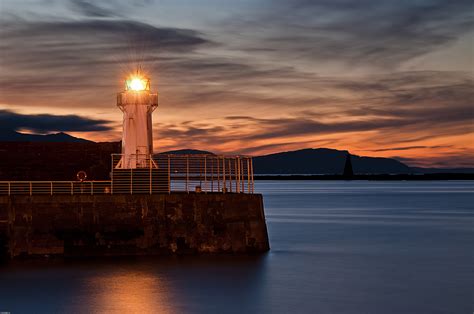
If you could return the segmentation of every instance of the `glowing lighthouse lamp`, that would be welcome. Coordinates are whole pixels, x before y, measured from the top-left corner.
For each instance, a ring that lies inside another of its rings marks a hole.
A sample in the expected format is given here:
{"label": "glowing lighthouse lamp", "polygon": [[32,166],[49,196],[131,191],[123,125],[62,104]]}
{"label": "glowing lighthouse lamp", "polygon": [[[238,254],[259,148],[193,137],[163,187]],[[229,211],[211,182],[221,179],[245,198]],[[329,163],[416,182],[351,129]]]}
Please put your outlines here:
{"label": "glowing lighthouse lamp", "polygon": [[125,91],[121,92],[117,94],[117,105],[123,113],[122,157],[115,168],[128,169],[156,167],[151,158],[153,151],[152,118],[152,113],[158,106],[158,93],[150,93],[150,80],[138,72],[130,77],[125,81]]}

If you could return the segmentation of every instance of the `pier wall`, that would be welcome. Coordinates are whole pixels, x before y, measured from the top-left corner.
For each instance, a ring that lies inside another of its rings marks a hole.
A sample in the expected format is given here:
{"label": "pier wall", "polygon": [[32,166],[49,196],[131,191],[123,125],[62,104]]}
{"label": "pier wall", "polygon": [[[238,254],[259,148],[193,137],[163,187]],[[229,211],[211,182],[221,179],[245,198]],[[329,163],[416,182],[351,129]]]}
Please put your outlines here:
{"label": "pier wall", "polygon": [[236,253],[250,253],[269,251],[269,244],[261,194],[213,193],[172,193],[170,194],[138,195],[24,195],[0,196],[0,253],[9,257],[54,255],[71,256],[156,255],[163,254]]}

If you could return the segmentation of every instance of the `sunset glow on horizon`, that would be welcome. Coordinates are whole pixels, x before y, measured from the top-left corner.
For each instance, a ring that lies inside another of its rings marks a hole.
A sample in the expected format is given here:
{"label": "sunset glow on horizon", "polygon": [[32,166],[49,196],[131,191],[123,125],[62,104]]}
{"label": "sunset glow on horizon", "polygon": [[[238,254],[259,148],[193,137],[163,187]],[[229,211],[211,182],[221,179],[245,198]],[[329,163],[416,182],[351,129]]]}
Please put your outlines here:
{"label": "sunset glow on horizon", "polygon": [[[348,2],[343,0],[329,1],[227,1],[207,0],[196,4],[185,1],[118,1],[106,4],[89,1],[53,1],[46,7],[42,1],[29,2],[6,0],[0,5],[1,37],[0,68],[0,132],[21,131],[40,134],[61,132],[95,141],[121,141],[121,113],[114,104],[116,93],[122,90],[125,79],[127,90],[137,91],[149,89],[160,93],[160,106],[154,113],[154,144],[156,152],[188,148],[224,153],[259,155],[306,148],[331,148],[349,151],[357,155],[395,158],[411,166],[442,167],[474,167],[474,72],[473,53],[474,25],[471,1],[442,2],[424,0],[415,2],[372,1]],[[138,64],[148,75],[128,77],[130,73],[135,73]]]}

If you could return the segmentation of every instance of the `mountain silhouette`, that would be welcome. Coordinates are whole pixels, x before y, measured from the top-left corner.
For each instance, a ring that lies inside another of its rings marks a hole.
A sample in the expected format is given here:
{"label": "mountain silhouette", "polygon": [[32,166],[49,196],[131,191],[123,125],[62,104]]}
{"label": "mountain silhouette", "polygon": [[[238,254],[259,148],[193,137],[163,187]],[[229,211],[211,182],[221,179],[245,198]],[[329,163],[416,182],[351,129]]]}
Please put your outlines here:
{"label": "mountain silhouette", "polygon": [[[254,172],[257,174],[342,174],[344,171],[344,167],[348,151],[322,148],[316,149],[305,149],[254,157]],[[355,155],[351,155],[352,166],[354,174],[371,174],[412,173],[410,167],[394,159],[386,158],[364,157]]]}
{"label": "mountain silhouette", "polygon": [[[63,142],[19,141],[18,142],[8,141],[0,141],[0,181],[19,180],[37,180],[41,181],[48,180],[76,180],[76,175],[78,171],[86,171],[89,180],[108,180],[111,166],[111,154],[120,153],[121,146],[120,142],[103,143],[85,142]],[[61,139],[61,137],[55,137],[54,139]],[[64,138],[69,141],[69,136]]]}
{"label": "mountain silhouette", "polygon": [[92,143],[94,142],[84,139],[75,137],[68,134],[62,132],[51,134],[42,135],[38,134],[29,134],[8,130],[0,130],[0,141],[11,142],[58,142],[69,143],[73,142],[78,143]]}
{"label": "mountain silhouette", "polygon": [[[63,132],[45,135],[27,134],[0,129],[0,153],[8,153],[8,158],[3,154],[3,163],[0,163],[0,176],[3,180],[10,179],[32,179],[55,178],[70,177],[70,167],[73,171],[86,169],[92,173],[97,173],[95,179],[108,179],[108,169],[98,170],[99,165],[110,165],[110,153],[120,153],[120,142],[112,143],[98,143],[69,135]],[[286,175],[295,174],[343,174],[349,151],[323,148],[305,149],[253,157],[253,165],[255,174],[282,174]],[[395,159],[387,158],[364,157],[350,154],[350,158],[353,174],[375,174],[470,173],[474,173],[474,168],[445,169],[410,167]],[[181,149],[157,153],[161,154],[214,154],[208,151],[193,149]],[[57,170],[53,177],[51,168]],[[65,167],[58,167],[59,163]],[[91,144],[83,146],[79,144]]]}

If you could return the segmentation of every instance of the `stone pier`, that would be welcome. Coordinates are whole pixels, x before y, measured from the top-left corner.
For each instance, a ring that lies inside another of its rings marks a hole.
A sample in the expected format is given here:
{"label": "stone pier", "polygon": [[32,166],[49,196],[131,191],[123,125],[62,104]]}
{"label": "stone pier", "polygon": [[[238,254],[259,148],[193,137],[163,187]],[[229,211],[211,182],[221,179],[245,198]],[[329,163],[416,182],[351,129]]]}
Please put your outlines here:
{"label": "stone pier", "polygon": [[269,251],[269,244],[261,194],[213,193],[172,193],[170,194],[136,195],[24,195],[0,196],[0,254],[7,257],[57,255],[64,256],[103,256],[219,253],[253,253]]}

